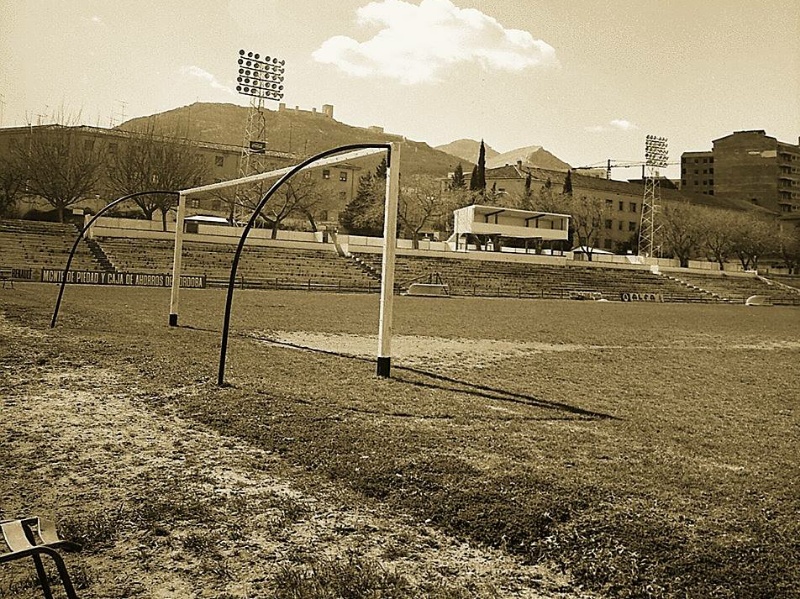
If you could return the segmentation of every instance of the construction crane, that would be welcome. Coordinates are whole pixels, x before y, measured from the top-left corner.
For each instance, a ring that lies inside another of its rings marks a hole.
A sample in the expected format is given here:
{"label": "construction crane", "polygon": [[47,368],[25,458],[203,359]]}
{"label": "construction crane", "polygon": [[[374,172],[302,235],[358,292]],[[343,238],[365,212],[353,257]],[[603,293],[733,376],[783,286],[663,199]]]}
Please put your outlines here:
{"label": "construction crane", "polygon": [[[606,179],[611,179],[611,172],[612,168],[631,168],[640,166],[642,170],[642,179],[645,179],[645,171],[646,161],[619,161],[608,159],[605,164],[606,174]],[[571,170],[594,170],[602,168],[602,163],[598,163],[593,165],[575,167]],[[681,163],[675,162],[671,162],[667,165],[675,165]]]}

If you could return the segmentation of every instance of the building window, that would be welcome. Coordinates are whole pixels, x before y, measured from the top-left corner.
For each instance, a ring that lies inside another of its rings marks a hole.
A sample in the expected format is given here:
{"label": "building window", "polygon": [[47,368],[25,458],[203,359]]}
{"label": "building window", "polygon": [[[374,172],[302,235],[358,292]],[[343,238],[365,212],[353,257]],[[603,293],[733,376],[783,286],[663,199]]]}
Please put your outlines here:
{"label": "building window", "polygon": [[605,222],[605,228],[607,229],[611,229],[612,227],[612,220],[610,219],[606,219]]}
{"label": "building window", "polygon": [[94,140],[90,139],[86,139],[85,141],[84,139],[84,148],[89,151],[93,150],[94,146]]}
{"label": "building window", "polygon": [[342,202],[346,202],[347,198],[347,193],[344,191],[340,191],[339,194],[339,201]]}
{"label": "building window", "polygon": [[613,204],[613,200],[607,199],[606,198],[605,203],[607,208],[612,208]]}
{"label": "building window", "polygon": [[631,232],[635,231],[636,229],[636,222],[632,221],[631,220],[628,224],[628,231]]}
{"label": "building window", "polygon": [[322,178],[325,179],[330,179],[330,170],[328,169],[324,169],[322,172]]}
{"label": "building window", "polygon": [[623,201],[619,201],[618,204],[618,209],[619,211],[623,211],[624,209],[624,203]]}
{"label": "building window", "polygon": [[684,178],[681,182],[681,186],[683,187],[687,186],[685,185],[687,184],[685,179]]}
{"label": "building window", "polygon": [[612,245],[612,240],[608,238],[606,238],[603,243],[604,249],[611,249]]}
{"label": "building window", "polygon": [[116,154],[118,149],[118,144],[115,142],[113,142],[108,144],[108,153],[112,155]]}
{"label": "building window", "polygon": [[345,171],[340,171],[339,181],[346,182],[348,178],[348,173]]}
{"label": "building window", "polygon": [[223,167],[224,165],[224,156],[217,155],[216,157],[215,155],[215,166],[218,167]]}
{"label": "building window", "polygon": [[623,221],[619,221],[618,224],[618,230],[621,231],[623,230]]}
{"label": "building window", "polygon": [[190,207],[193,208],[198,208],[200,207],[200,203],[199,199],[191,199],[190,202]]}
{"label": "building window", "polygon": [[630,202],[629,205],[629,211],[635,213],[637,212],[637,206],[636,202]]}

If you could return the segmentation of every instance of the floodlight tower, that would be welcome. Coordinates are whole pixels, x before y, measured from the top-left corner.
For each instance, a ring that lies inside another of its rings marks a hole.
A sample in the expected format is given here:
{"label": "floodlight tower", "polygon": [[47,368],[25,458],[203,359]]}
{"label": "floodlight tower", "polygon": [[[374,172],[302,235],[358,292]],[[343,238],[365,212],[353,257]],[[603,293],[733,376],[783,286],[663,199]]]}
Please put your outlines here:
{"label": "floodlight tower", "polygon": [[[240,49],[238,61],[238,73],[236,91],[251,98],[247,116],[239,165],[239,177],[245,177],[265,171],[267,138],[264,108],[264,100],[282,100],[284,84],[285,61],[272,56],[265,56]],[[247,190],[237,189],[231,216],[238,220],[237,210],[242,207]]]}
{"label": "floodlight tower", "polygon": [[645,156],[646,174],[644,184],[644,194],[641,215],[638,248],[638,255],[646,257],[652,257],[657,249],[655,239],[658,228],[656,224],[656,216],[660,200],[659,169],[667,167],[668,155],[668,138],[646,135]]}

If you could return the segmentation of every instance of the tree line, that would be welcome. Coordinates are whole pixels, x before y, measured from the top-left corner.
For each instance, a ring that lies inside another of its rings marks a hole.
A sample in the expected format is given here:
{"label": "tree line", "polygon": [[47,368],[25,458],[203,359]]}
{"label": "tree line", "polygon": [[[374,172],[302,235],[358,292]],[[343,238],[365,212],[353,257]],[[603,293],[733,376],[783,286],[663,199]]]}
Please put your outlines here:
{"label": "tree line", "polygon": [[[115,151],[76,128],[59,126],[33,128],[0,159],[0,216],[11,215],[19,198],[26,194],[40,197],[56,211],[59,220],[63,222],[65,210],[96,193],[102,181],[117,197],[149,189],[172,190],[191,188],[207,180],[207,168],[195,144],[184,135],[164,136],[151,124],[117,142]],[[411,239],[415,249],[423,235],[433,231],[446,239],[452,232],[452,211],[471,204],[482,203],[502,207],[570,214],[569,244],[586,248],[590,259],[612,214],[606,200],[573,191],[571,171],[559,190],[548,180],[534,193],[531,175],[528,171],[522,192],[512,193],[498,192],[495,185],[487,189],[485,166],[485,147],[482,140],[476,165],[467,179],[460,162],[447,182],[428,175],[408,175],[400,178],[397,234]],[[668,201],[660,208],[656,241],[662,256],[677,259],[683,267],[692,259],[709,259],[723,267],[726,262],[737,259],[744,269],[755,269],[764,257],[778,258],[793,272],[800,266],[800,230],[791,227],[779,228],[775,217]],[[259,217],[259,224],[272,230],[273,239],[286,220],[292,217],[305,220],[311,230],[316,231],[316,214],[326,201],[326,194],[308,172],[283,186],[270,200]],[[339,215],[339,223],[347,232],[357,235],[382,236],[387,168],[385,158],[377,167],[360,177],[356,193]],[[265,189],[263,184],[221,193],[214,197],[229,208],[229,218],[233,220],[237,204],[246,213],[254,208]],[[140,215],[149,220],[159,213],[165,230],[168,212],[174,208],[174,198],[168,195],[141,196],[134,200]],[[634,232],[618,251],[635,250],[638,231]]]}

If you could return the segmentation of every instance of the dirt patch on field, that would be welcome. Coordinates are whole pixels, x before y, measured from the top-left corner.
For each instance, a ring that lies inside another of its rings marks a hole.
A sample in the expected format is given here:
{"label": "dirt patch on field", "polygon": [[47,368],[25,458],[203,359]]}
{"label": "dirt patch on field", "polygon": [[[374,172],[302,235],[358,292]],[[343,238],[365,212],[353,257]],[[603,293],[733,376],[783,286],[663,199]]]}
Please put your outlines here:
{"label": "dirt patch on field", "polygon": [[[293,569],[303,573],[321,558],[378,564],[380,570],[403,576],[418,597],[575,597],[565,591],[566,579],[541,568],[525,565],[501,552],[471,546],[401,514],[387,513],[382,507],[292,467],[273,454],[212,431],[167,410],[156,412],[122,373],[106,368],[74,368],[34,362],[22,368],[4,359],[0,373],[0,402],[6,434],[0,436],[4,473],[0,493],[0,518],[39,514],[54,517],[67,535],[85,541],[86,551],[67,559],[83,598],[145,597],[154,599],[203,598],[224,599],[274,596],[277,577]],[[28,563],[0,568],[0,597],[38,597]],[[12,325],[0,316],[0,340],[13,338],[20,347],[46,342],[46,334]],[[450,351],[448,359],[457,359],[458,349],[428,339],[424,347],[422,353]],[[353,337],[351,351],[373,351],[367,340]],[[518,351],[510,346],[493,346],[492,351]],[[175,389],[174,394],[194,394],[194,388]],[[397,351],[410,346],[400,338]]]}
{"label": "dirt patch on field", "polygon": [[[458,367],[466,369],[485,368],[505,360],[543,352],[567,352],[587,349],[587,346],[575,344],[560,344],[495,340],[453,339],[428,336],[411,336],[395,335],[392,339],[392,358],[400,364],[413,367],[448,368]],[[373,359],[378,353],[378,337],[373,335],[336,334],[299,331],[270,331],[255,335],[260,339],[295,346],[368,359]]]}

